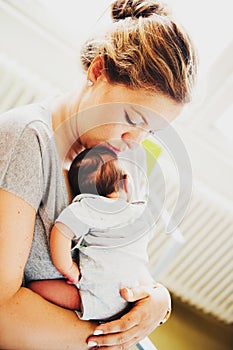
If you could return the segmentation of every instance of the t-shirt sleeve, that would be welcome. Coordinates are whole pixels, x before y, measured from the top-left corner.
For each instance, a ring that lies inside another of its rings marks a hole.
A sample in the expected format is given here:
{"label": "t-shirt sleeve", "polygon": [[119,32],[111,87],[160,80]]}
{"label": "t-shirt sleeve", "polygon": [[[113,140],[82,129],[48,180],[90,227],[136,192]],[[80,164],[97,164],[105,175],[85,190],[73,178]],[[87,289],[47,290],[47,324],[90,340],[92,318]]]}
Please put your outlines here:
{"label": "t-shirt sleeve", "polygon": [[[78,238],[88,233],[90,228],[87,224],[82,221],[80,217],[77,213],[78,207],[78,203],[72,203],[72,204],[65,208],[60,214],[56,220],[55,223],[62,223],[68,227],[72,232],[74,236],[69,236],[71,239],[75,237]],[[67,234],[62,230],[65,235],[67,236]]]}
{"label": "t-shirt sleeve", "polygon": [[1,188],[14,194],[20,197],[37,210],[41,202],[43,191],[43,181],[42,158],[39,140],[34,129],[26,126],[9,151],[7,140],[1,140],[1,154],[6,156],[1,156],[0,163],[0,171],[1,175],[0,184]]}

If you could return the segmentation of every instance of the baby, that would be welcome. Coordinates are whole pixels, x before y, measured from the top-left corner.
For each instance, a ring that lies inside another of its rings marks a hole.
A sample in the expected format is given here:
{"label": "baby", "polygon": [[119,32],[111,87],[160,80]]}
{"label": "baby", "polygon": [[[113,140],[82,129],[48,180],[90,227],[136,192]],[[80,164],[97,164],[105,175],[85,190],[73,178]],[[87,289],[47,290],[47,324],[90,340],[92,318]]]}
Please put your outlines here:
{"label": "baby", "polygon": [[[60,213],[51,232],[50,241],[51,256],[53,263],[66,279],[68,284],[73,284],[77,286],[79,297],[77,301],[76,312],[81,319],[88,320],[99,320],[104,321],[116,318],[127,311],[129,304],[120,296],[120,288],[130,288],[139,285],[153,285],[153,280],[146,266],[148,261],[147,248],[152,228],[154,223],[145,202],[130,202],[129,179],[128,175],[124,173],[121,160],[117,159],[115,153],[103,146],[99,146],[92,149],[86,149],[75,158],[68,173],[68,177],[73,199],[72,203]],[[50,297],[45,297],[51,301],[59,304],[58,300],[53,300],[52,293]],[[65,304],[63,299],[61,306],[69,307],[69,303]],[[78,251],[78,257],[71,256]],[[39,292],[43,297],[43,292]]]}

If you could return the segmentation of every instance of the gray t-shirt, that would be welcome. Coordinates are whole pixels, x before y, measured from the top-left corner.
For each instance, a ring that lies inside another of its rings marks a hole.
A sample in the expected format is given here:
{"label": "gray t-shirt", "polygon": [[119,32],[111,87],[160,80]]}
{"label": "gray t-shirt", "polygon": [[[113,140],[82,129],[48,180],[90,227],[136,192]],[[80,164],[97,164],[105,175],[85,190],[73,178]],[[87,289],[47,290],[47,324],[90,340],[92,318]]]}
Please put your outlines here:
{"label": "gray t-shirt", "polygon": [[54,144],[51,117],[51,112],[46,101],[43,103],[37,103],[19,107],[3,113],[0,118],[0,187],[20,197],[32,206],[36,211],[36,220],[33,241],[29,257],[25,269],[25,281],[30,281],[36,279],[46,279],[61,278],[62,276],[53,265],[51,259],[49,249],[49,235],[55,220],[63,209],[69,204],[67,192],[59,158]]}

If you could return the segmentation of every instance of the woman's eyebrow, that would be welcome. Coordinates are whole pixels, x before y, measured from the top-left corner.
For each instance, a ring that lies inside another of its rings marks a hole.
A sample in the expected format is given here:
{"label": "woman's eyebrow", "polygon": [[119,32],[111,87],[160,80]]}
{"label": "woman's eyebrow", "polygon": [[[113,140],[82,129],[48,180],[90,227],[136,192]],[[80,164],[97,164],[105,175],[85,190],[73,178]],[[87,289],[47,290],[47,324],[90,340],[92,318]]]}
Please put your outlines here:
{"label": "woman's eyebrow", "polygon": [[131,106],[131,109],[139,115],[142,119],[146,125],[148,125],[148,121],[147,120],[142,113],[135,108],[136,107]]}

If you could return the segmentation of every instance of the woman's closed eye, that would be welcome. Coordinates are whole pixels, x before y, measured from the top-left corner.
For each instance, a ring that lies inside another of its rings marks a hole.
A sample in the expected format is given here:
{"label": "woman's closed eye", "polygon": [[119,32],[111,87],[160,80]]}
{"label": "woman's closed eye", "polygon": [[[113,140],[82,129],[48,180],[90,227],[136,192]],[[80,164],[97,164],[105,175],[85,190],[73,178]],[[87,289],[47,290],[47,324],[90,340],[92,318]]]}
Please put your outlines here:
{"label": "woman's closed eye", "polygon": [[135,114],[128,115],[130,114],[125,110],[125,119],[127,122],[129,124],[133,126],[140,126],[147,125],[147,124],[144,118],[140,115],[135,113]]}
{"label": "woman's closed eye", "polygon": [[128,115],[130,114],[125,110],[125,119],[126,121],[129,125],[137,127],[137,126],[142,128],[147,132],[151,134],[154,134],[153,130],[148,130],[148,124],[144,118],[144,117],[137,113],[137,114]]}

